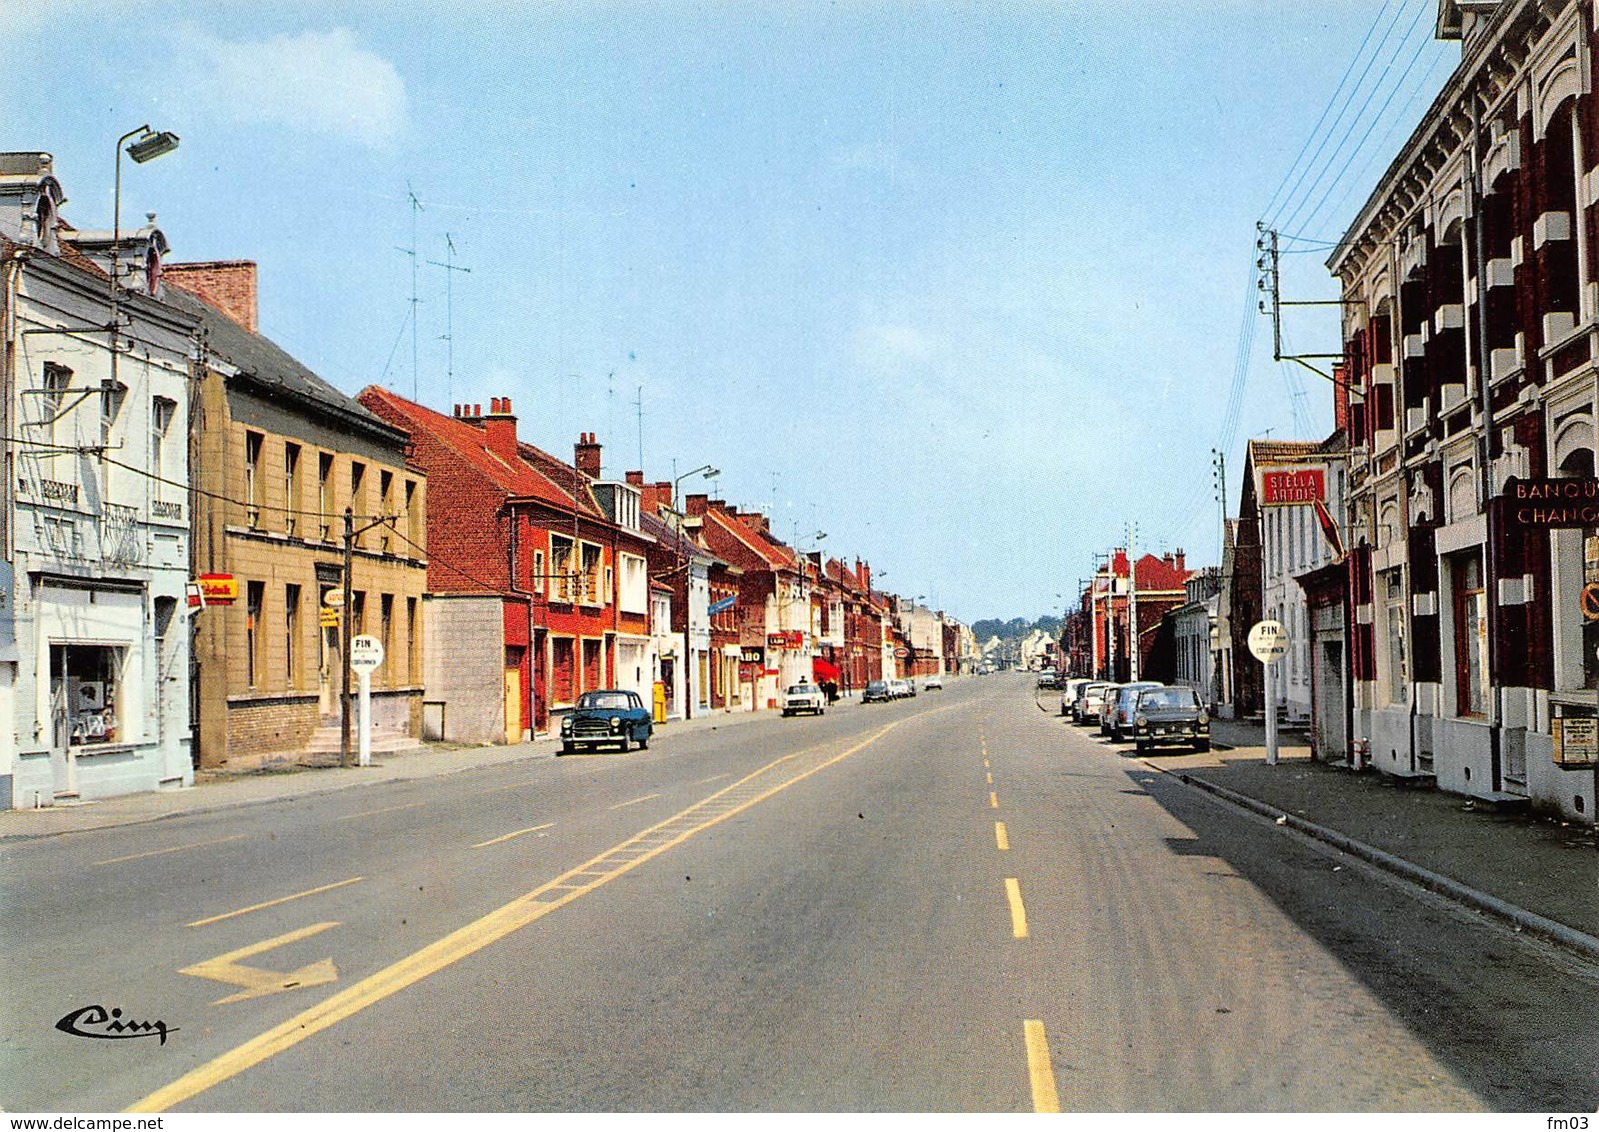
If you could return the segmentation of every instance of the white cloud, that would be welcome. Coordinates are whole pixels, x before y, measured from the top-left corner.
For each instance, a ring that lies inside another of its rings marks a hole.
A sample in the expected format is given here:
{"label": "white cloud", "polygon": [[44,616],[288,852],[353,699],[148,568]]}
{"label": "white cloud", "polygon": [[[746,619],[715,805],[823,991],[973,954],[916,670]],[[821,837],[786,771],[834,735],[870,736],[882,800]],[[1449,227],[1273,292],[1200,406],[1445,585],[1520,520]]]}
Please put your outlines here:
{"label": "white cloud", "polygon": [[408,117],[405,84],[393,64],[360,45],[350,30],[339,28],[325,33],[309,31],[250,42],[224,40],[194,29],[184,34],[196,72],[190,79],[190,90],[197,103],[237,123],[278,125],[379,148],[396,140]]}

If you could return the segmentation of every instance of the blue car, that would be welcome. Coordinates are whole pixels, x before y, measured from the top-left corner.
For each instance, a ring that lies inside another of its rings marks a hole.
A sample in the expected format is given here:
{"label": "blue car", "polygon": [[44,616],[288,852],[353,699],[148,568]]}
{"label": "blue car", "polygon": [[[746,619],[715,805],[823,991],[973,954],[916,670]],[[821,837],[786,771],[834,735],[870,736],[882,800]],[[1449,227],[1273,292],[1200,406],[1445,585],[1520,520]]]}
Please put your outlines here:
{"label": "blue car", "polygon": [[613,743],[626,752],[635,742],[640,750],[647,748],[653,729],[651,714],[637,693],[628,690],[614,689],[588,692],[580,695],[576,704],[564,717],[561,724],[561,754],[569,754],[581,748],[592,749]]}

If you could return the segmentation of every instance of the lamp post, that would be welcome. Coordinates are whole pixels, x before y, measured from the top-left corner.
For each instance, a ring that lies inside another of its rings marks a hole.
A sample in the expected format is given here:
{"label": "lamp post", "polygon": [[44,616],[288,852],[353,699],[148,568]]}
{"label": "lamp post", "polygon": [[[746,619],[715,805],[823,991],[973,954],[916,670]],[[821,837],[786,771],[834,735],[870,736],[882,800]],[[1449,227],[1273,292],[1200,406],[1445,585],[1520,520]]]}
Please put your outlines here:
{"label": "lamp post", "polygon": [[114,177],[114,219],[112,249],[111,287],[114,294],[119,284],[120,258],[120,164],[126,142],[126,152],[135,163],[142,164],[178,149],[180,138],[170,131],[154,131],[146,124],[121,136],[117,141]]}

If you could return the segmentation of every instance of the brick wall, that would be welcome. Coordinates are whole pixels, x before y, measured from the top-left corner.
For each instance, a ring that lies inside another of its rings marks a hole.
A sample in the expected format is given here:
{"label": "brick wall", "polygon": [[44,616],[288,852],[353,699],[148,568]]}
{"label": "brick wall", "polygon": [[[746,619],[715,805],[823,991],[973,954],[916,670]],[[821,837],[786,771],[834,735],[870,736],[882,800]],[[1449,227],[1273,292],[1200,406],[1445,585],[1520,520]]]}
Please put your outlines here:
{"label": "brick wall", "polygon": [[227,715],[229,755],[238,756],[267,752],[303,750],[319,725],[318,698],[313,695],[300,697],[230,703]]}
{"label": "brick wall", "polygon": [[257,265],[250,261],[237,260],[190,263],[162,264],[162,279],[199,298],[252,333],[257,332]]}

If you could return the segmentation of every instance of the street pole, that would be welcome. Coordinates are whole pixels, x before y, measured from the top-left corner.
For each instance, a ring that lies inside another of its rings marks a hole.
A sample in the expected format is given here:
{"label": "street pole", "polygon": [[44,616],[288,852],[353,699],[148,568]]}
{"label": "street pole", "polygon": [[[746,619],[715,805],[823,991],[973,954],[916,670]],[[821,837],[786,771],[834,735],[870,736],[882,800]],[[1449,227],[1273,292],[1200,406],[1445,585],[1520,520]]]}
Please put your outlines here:
{"label": "street pole", "polygon": [[349,657],[352,632],[352,583],[354,524],[352,508],[347,507],[344,514],[343,553],[343,603],[341,607],[340,693],[341,703],[341,752],[340,765],[348,768],[351,764],[351,701]]}
{"label": "street pole", "polygon": [[1274,677],[1275,661],[1265,661],[1264,666],[1264,681],[1266,705],[1265,723],[1266,743],[1266,765],[1276,765],[1278,761],[1278,724],[1275,697],[1275,681]]}
{"label": "street pole", "polygon": [[1136,556],[1134,545],[1136,534],[1136,524],[1128,524],[1129,587],[1129,664],[1130,682],[1139,681],[1140,637],[1137,618],[1136,567]]}

